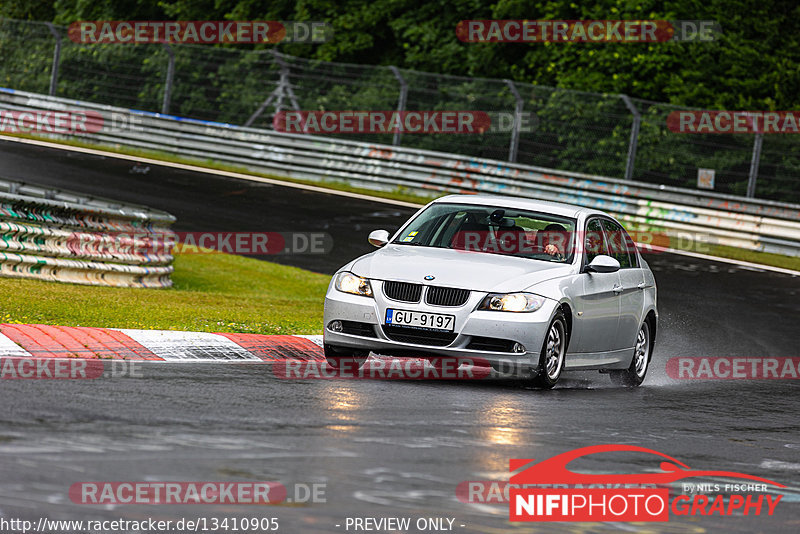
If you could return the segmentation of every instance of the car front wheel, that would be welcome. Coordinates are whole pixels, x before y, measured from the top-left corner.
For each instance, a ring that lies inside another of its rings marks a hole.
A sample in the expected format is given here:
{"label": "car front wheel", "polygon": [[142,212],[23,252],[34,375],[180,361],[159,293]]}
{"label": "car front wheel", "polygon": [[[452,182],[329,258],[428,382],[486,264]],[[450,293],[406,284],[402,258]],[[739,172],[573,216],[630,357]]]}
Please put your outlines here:
{"label": "car front wheel", "polygon": [[640,328],[638,333],[634,350],[634,355],[630,367],[625,370],[612,370],[609,374],[613,383],[620,386],[633,387],[639,386],[643,382],[649,366],[651,345],[650,340],[650,328],[648,322],[644,322]]}
{"label": "car front wheel", "polygon": [[356,370],[362,367],[369,355],[369,350],[348,349],[335,347],[326,344],[323,346],[325,356],[328,364],[335,369],[340,370]]}
{"label": "car front wheel", "polygon": [[567,344],[567,332],[566,321],[563,314],[560,311],[552,320],[548,328],[540,355],[539,364],[539,373],[534,379],[534,384],[539,387],[547,389],[553,388],[559,380],[564,367]]}

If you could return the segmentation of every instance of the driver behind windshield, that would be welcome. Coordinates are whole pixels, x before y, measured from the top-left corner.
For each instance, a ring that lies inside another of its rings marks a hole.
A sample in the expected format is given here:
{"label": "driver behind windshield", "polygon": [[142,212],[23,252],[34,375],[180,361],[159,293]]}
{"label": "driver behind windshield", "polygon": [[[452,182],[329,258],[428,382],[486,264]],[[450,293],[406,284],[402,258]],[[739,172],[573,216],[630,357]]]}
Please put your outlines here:
{"label": "driver behind windshield", "polygon": [[556,223],[552,223],[547,225],[544,229],[537,233],[537,238],[545,253],[552,256],[560,255],[566,257],[566,247],[569,242],[567,230],[562,226]]}
{"label": "driver behind windshield", "polygon": [[430,206],[411,221],[392,242],[396,244],[445,248],[465,251],[511,255],[546,261],[566,262],[571,260],[572,253],[571,237],[575,223],[567,219],[557,222],[553,221],[554,216],[529,211],[456,204],[442,203]]}

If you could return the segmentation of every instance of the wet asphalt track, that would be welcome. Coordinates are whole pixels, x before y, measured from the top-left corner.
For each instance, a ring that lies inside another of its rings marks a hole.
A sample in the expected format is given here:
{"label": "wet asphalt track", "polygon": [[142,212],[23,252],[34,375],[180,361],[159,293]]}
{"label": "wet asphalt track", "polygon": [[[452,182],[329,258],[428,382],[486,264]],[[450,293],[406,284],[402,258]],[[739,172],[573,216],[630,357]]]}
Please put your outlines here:
{"label": "wet asphalt track", "polygon": [[[796,532],[800,525],[800,381],[675,382],[664,375],[664,362],[674,356],[798,356],[799,278],[670,255],[648,256],[659,286],[660,330],[653,366],[644,386],[636,390],[614,389],[606,377],[593,373],[579,373],[552,392],[534,391],[517,382],[287,381],[276,378],[268,366],[150,364],[142,370],[143,377],[90,381],[3,381],[0,393],[0,516],[39,519],[189,518],[231,515],[280,518],[282,532],[344,532],[345,517],[454,517],[455,532],[550,531],[631,531],[644,525],[614,524],[509,524],[507,505],[462,504],[454,491],[460,481],[505,479],[509,458],[547,458],[570,449],[602,443],[634,444],[664,452],[697,469],[733,470],[770,478],[791,486],[773,517],[674,518],[667,524],[649,525],[650,531]],[[276,256],[277,261],[328,273],[350,258],[369,249],[365,236],[375,227],[394,228],[410,213],[409,209],[150,166],[148,174],[131,173],[132,163],[0,141],[0,176],[150,205],[177,215],[177,230],[326,231],[334,238],[334,250],[327,256]],[[278,480],[286,485],[326,483],[327,503],[287,503],[276,507],[216,506],[151,506],[90,507],[70,503],[66,491],[73,482],[96,480]],[[658,466],[629,459],[585,464],[587,470],[637,473]]]}

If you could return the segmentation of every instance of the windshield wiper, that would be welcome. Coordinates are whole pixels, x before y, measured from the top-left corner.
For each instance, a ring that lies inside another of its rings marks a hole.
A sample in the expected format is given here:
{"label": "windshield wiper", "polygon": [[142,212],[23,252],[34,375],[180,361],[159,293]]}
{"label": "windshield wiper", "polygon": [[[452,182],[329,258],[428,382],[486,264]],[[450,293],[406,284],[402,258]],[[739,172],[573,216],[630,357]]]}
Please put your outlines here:
{"label": "windshield wiper", "polygon": [[410,246],[429,246],[421,242],[409,242],[395,241],[391,244],[396,244]]}

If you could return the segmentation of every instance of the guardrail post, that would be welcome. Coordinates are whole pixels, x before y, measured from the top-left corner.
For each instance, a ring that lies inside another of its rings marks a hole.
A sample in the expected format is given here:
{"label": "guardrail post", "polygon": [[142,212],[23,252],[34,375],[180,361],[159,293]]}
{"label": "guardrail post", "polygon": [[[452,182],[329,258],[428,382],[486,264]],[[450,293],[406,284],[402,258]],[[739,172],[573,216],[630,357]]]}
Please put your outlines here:
{"label": "guardrail post", "polygon": [[633,180],[633,174],[635,163],[636,152],[638,143],[638,138],[641,120],[641,114],[627,95],[619,94],[620,98],[622,99],[626,106],[633,115],[633,119],[627,157],[625,173],[625,180]]}
{"label": "guardrail post", "polygon": [[749,198],[755,197],[756,185],[763,140],[763,133],[756,133],[755,136],[752,155],[746,196]]}
{"label": "guardrail post", "polygon": [[56,39],[53,56],[53,61],[51,69],[51,76],[48,95],[55,96],[56,92],[58,77],[62,39],[60,34],[56,29],[52,23],[47,22],[46,24],[50,32]]}
{"label": "guardrail post", "polygon": [[[398,113],[401,114],[405,111],[408,89],[408,85],[407,83],[400,73],[398,68],[394,66],[388,66],[400,84],[400,92],[397,109]],[[396,146],[400,145],[401,133],[399,130],[394,133],[392,144]]]}
{"label": "guardrail post", "polygon": [[168,43],[163,43],[164,46],[169,56],[168,65],[165,83],[161,113],[165,115],[169,114],[170,103],[174,76],[175,62],[175,58],[174,51]]}
{"label": "guardrail post", "polygon": [[505,82],[515,98],[515,105],[514,122],[510,141],[509,154],[508,158],[509,162],[516,162],[517,158],[519,141],[520,127],[524,102],[521,96],[515,86],[512,80],[506,79]]}

